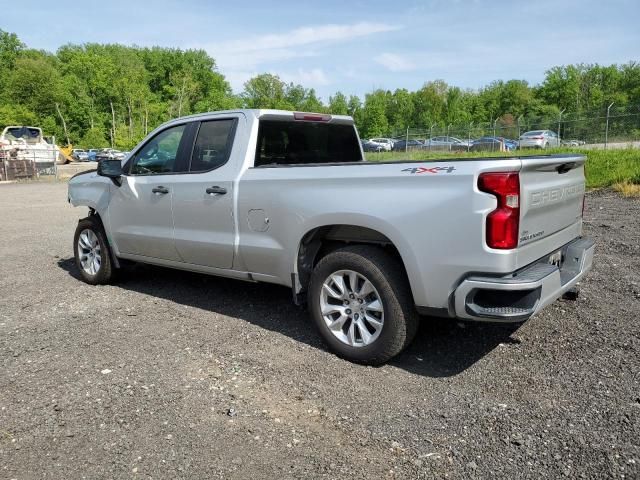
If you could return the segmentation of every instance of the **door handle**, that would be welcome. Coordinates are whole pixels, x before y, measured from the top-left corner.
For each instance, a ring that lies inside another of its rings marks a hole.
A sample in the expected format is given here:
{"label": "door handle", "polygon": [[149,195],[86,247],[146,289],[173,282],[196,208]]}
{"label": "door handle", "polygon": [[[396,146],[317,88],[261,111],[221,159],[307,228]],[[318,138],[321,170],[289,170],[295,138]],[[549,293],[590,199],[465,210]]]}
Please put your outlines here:
{"label": "door handle", "polygon": [[157,186],[152,189],[152,193],[157,194],[165,194],[169,193],[169,191],[166,187],[162,186]]}
{"label": "door handle", "polygon": [[217,186],[213,186],[206,189],[206,193],[210,195],[219,194],[223,195],[227,193],[227,189],[223,187]]}

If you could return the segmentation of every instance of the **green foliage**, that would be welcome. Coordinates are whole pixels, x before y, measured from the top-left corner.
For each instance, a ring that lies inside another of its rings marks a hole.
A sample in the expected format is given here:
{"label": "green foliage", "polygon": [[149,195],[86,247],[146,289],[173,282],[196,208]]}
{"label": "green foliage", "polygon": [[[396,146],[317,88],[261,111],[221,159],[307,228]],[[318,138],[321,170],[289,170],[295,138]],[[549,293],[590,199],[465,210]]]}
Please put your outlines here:
{"label": "green foliage", "polygon": [[105,148],[108,146],[108,142],[104,135],[102,130],[94,127],[87,130],[83,137],[81,139],[80,144],[86,146],[92,146],[88,148]]}
{"label": "green foliage", "polygon": [[337,115],[349,115],[349,105],[346,97],[342,92],[337,92],[334,96],[329,97],[329,113]]}
{"label": "green foliage", "polygon": [[13,68],[7,76],[3,94],[4,98],[35,112],[50,114],[55,111],[55,103],[60,101],[63,94],[60,74],[56,67],[54,60],[43,55],[34,55],[26,57],[17,57]]}
{"label": "green foliage", "polygon": [[619,150],[585,150],[581,151],[587,155],[587,166],[586,170],[587,182],[587,187],[606,187],[621,182],[628,181],[635,184],[640,178],[640,150],[634,149],[621,149]]}
{"label": "green foliage", "polygon": [[382,136],[388,132],[389,126],[386,114],[386,102],[387,104],[386,93],[382,90],[378,90],[366,95],[362,114],[361,121],[358,125],[362,132],[366,132],[366,135],[371,137]]}
{"label": "green foliage", "polygon": [[0,30],[0,126],[11,124],[30,124],[42,127],[61,142],[68,136],[71,142],[81,147],[96,147],[111,145],[121,148],[130,148],[158,125],[172,118],[199,112],[239,108],[269,108],[353,115],[362,137],[384,136],[405,131],[407,127],[428,131],[432,125],[441,130],[450,125],[474,126],[498,119],[501,126],[515,126],[520,116],[541,118],[537,126],[554,127],[561,108],[565,110],[563,118],[578,118],[586,112],[603,111],[609,103],[616,102],[616,107],[640,106],[640,64],[633,62],[623,65],[602,66],[581,64],[550,68],[540,86],[533,87],[523,80],[495,81],[476,92],[448,85],[442,80],[428,81],[414,93],[405,89],[371,91],[363,99],[338,92],[324,105],[314,90],[294,83],[286,83],[275,74],[263,73],[247,81],[241,94],[234,95],[228,82],[217,69],[215,60],[202,50],[185,50],[156,47],[146,48],[109,44],[64,45],[54,54],[27,48],[15,34]]}
{"label": "green foliage", "polygon": [[17,34],[5,32],[0,29],[0,91],[2,91],[6,77],[14,67],[16,58],[25,47],[23,43],[18,39]]}
{"label": "green foliage", "polygon": [[311,112],[325,112],[328,110],[317,97],[314,89],[305,89],[303,86],[291,83],[287,84],[276,75],[265,73],[257,76],[251,79],[244,84],[244,91],[241,95],[242,105],[247,108],[276,109],[293,110]]}
{"label": "green foliage", "polygon": [[5,104],[0,106],[0,128],[11,125],[34,125],[37,121],[37,115],[22,105],[17,105]]}
{"label": "green foliage", "polygon": [[61,142],[65,140],[64,119],[71,142],[81,147],[98,147],[110,145],[120,148],[130,148],[156,126],[174,117],[203,111],[233,108],[241,106],[224,77],[217,71],[214,60],[201,50],[183,50],[160,48],[144,48],[107,44],[64,45],[54,55],[39,51],[26,49],[16,36],[0,30],[0,119],[4,125],[11,123],[38,125],[49,135],[53,134]]}

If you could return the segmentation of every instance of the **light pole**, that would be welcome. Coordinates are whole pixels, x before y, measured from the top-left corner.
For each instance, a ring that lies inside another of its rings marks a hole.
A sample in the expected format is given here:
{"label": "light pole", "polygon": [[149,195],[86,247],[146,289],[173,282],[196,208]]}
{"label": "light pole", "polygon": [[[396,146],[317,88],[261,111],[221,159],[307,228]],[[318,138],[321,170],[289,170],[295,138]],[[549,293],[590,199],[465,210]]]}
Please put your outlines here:
{"label": "light pole", "polygon": [[560,142],[560,134],[562,118],[563,113],[566,111],[566,107],[565,109],[562,109],[559,114],[558,129],[557,133],[559,144]]}
{"label": "light pole", "polygon": [[[496,118],[493,122],[493,138],[495,141],[496,133],[496,126],[498,118],[497,116]],[[492,142],[492,150],[493,152],[495,142]]]}
{"label": "light pole", "polygon": [[470,122],[469,126],[468,135],[468,145],[467,149],[468,153],[470,151],[471,141],[471,130],[473,126],[473,122]]}
{"label": "light pole", "polygon": [[435,123],[430,126],[429,147],[429,150],[431,150],[432,142],[433,134],[432,136],[433,129],[436,124]]}
{"label": "light pole", "polygon": [[405,154],[408,150],[409,132],[409,126],[407,126],[406,134],[405,145]]}
{"label": "light pole", "polygon": [[517,120],[518,132],[518,143],[517,148],[520,149],[520,145],[521,129],[521,124],[520,122],[523,117],[522,115],[520,116],[519,116]]}
{"label": "light pole", "polygon": [[613,102],[608,106],[607,111],[606,121],[605,136],[605,141],[604,148],[606,151],[608,144],[608,137],[609,121],[610,109],[614,104],[616,102]]}

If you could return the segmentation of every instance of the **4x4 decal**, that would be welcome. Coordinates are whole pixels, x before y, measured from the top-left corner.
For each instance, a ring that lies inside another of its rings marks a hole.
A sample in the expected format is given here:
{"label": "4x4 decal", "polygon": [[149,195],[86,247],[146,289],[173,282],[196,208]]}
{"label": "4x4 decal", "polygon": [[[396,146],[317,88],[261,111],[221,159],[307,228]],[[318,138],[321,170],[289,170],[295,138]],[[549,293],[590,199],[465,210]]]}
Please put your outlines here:
{"label": "4x4 decal", "polygon": [[402,172],[408,172],[412,174],[420,174],[427,173],[436,174],[440,172],[452,173],[456,168],[453,166],[447,166],[445,167],[433,167],[429,168],[425,167],[421,167],[407,168],[402,170]]}

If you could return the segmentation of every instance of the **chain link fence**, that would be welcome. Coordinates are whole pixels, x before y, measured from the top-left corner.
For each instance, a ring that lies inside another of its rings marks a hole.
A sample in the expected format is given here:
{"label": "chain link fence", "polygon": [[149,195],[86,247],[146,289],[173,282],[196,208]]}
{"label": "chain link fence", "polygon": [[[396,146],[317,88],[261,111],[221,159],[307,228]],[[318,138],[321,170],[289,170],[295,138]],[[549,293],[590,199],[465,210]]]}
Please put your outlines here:
{"label": "chain link fence", "polygon": [[50,176],[58,178],[58,164],[62,158],[60,150],[55,145],[55,138],[52,137],[50,142],[44,145],[35,146],[31,145],[18,143],[14,145],[0,145],[0,181],[11,181],[38,178],[42,176]]}
{"label": "chain link fence", "polygon": [[548,147],[613,148],[640,148],[640,107],[615,108],[615,104],[603,111],[595,111],[577,115],[560,114],[556,116],[530,117],[516,117],[509,114],[485,123],[451,124],[441,124],[435,123],[426,128],[415,128],[409,127],[405,130],[392,132],[390,137],[395,141],[394,150],[401,151],[431,150],[444,152],[477,151],[499,151],[520,149],[519,140],[525,132],[549,130],[558,136],[549,139]]}

